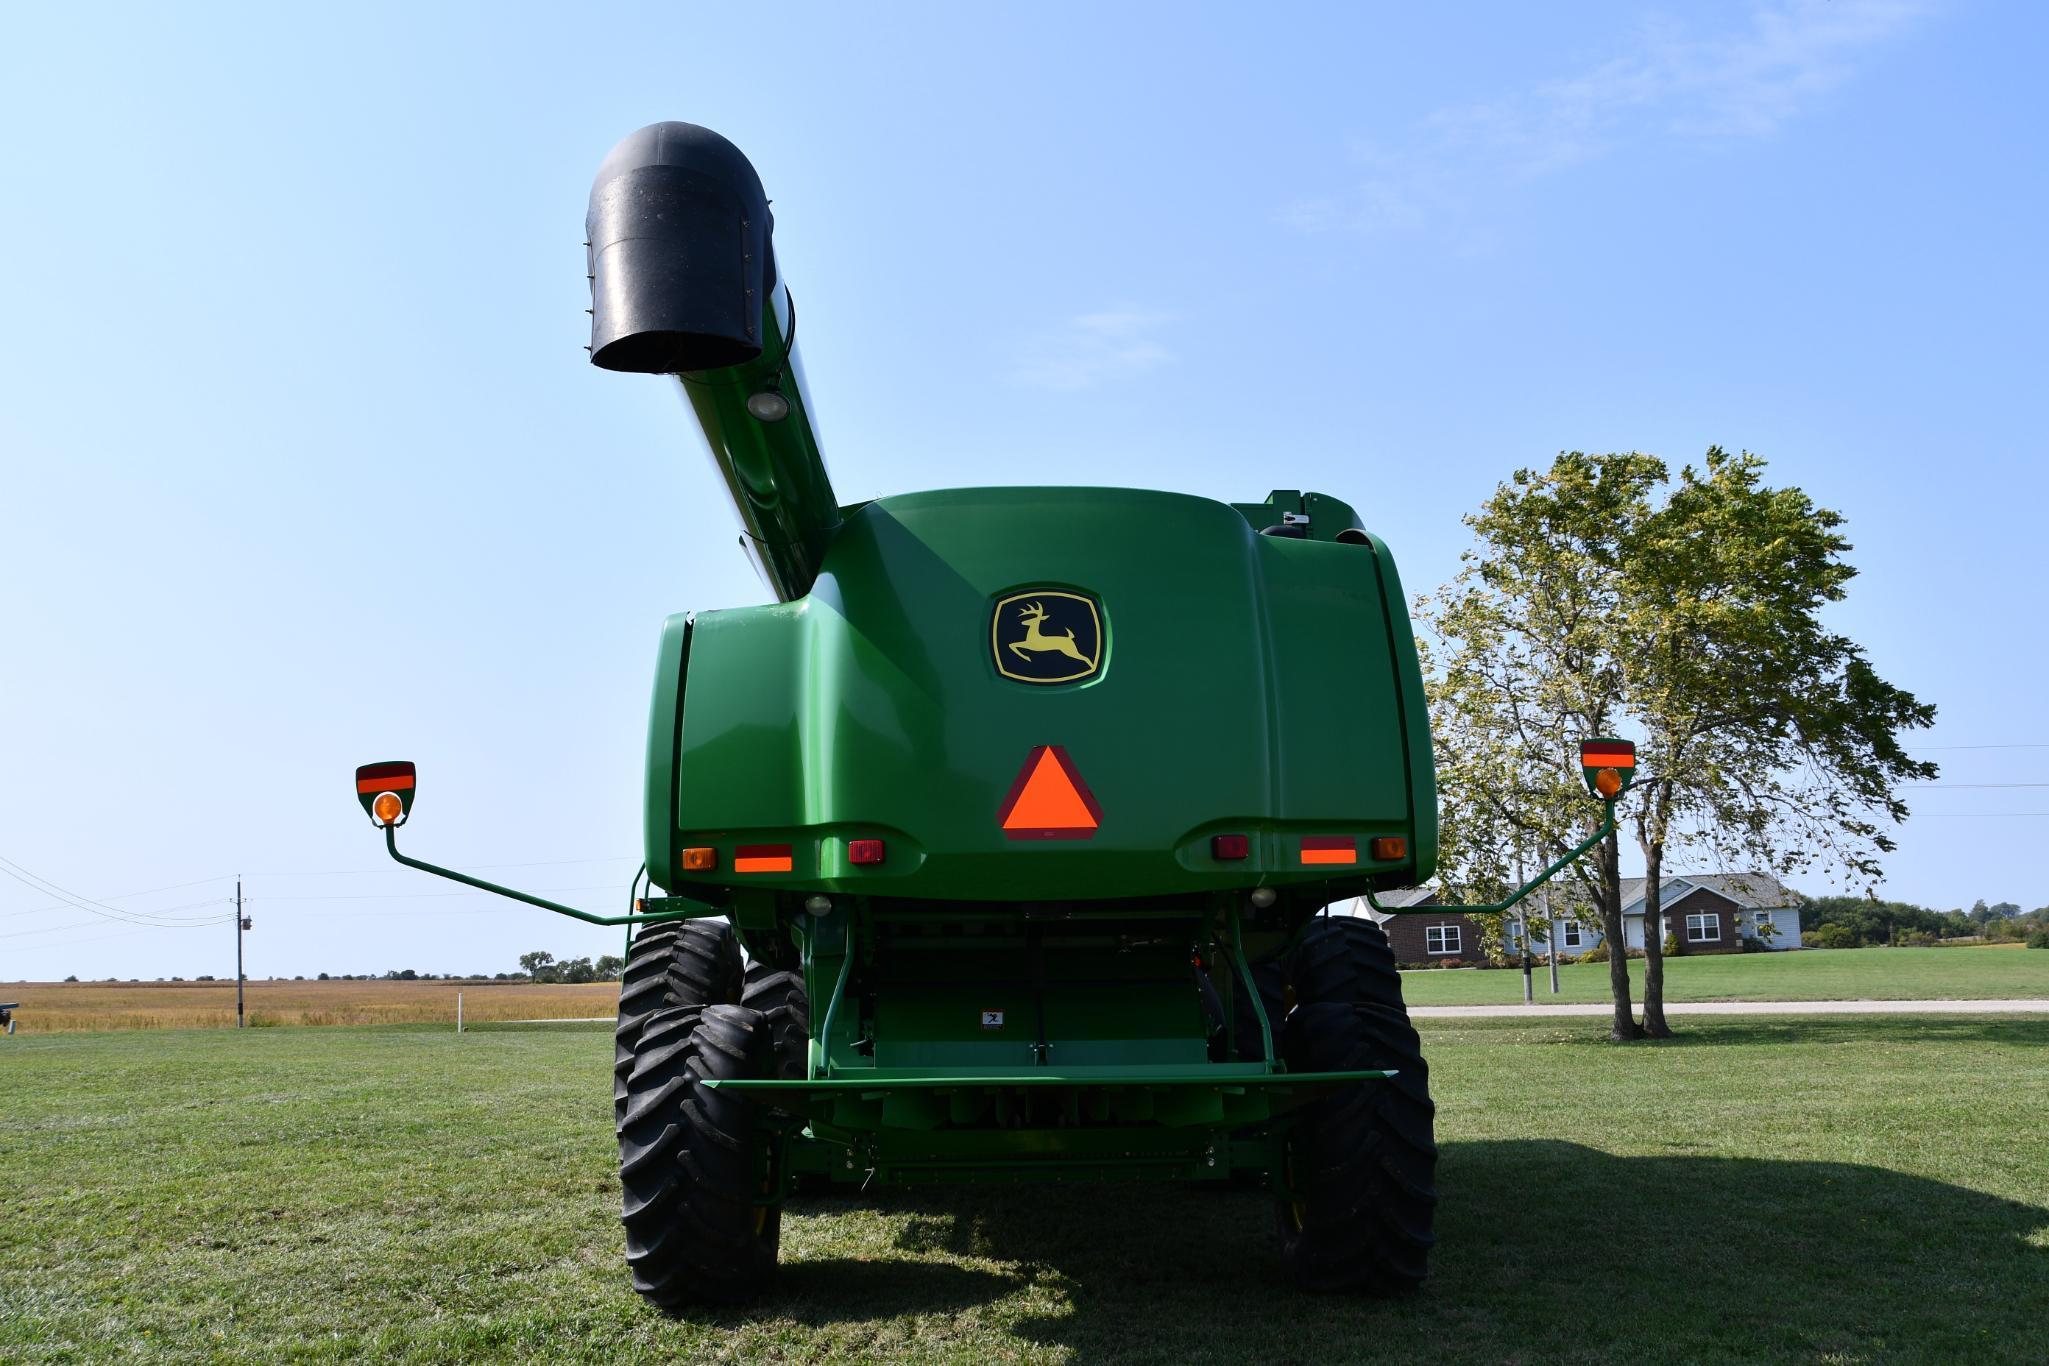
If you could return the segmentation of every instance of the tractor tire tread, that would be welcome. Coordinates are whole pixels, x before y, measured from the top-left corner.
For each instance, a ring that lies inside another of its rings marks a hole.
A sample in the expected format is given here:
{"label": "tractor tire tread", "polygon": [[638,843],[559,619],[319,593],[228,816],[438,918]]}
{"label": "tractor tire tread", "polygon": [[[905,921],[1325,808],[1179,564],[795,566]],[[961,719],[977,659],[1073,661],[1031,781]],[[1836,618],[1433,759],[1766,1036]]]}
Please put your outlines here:
{"label": "tractor tire tread", "polygon": [[623,1115],[628,1077],[641,1033],[655,1013],[676,1008],[700,1009],[712,1004],[734,1004],[740,1001],[742,966],[738,940],[725,921],[695,919],[651,924],[633,938],[622,974],[615,1038],[614,1096],[615,1120]]}
{"label": "tractor tire tread", "polygon": [[742,1094],[704,1086],[704,1081],[764,1077],[772,1069],[769,1034],[761,1014],[734,1003],[657,1010],[642,1020],[618,1123],[622,1211],[628,1264],[635,1290],[664,1309],[690,1304],[738,1302],[762,1291],[774,1276],[781,1210],[758,1203],[759,1168],[754,1106]]}
{"label": "tractor tire tread", "polygon": [[1305,1000],[1288,1016],[1284,1054],[1292,1071],[1396,1070],[1393,1079],[1355,1083],[1306,1107],[1290,1139],[1291,1176],[1304,1200],[1300,1212],[1284,1198],[1278,1211],[1284,1261],[1297,1285],[1311,1291],[1349,1291],[1388,1296],[1413,1292],[1426,1277],[1429,1251],[1434,1244],[1435,1184],[1434,1106],[1429,1098],[1428,1071],[1413,1027],[1403,1010],[1378,1004]]}

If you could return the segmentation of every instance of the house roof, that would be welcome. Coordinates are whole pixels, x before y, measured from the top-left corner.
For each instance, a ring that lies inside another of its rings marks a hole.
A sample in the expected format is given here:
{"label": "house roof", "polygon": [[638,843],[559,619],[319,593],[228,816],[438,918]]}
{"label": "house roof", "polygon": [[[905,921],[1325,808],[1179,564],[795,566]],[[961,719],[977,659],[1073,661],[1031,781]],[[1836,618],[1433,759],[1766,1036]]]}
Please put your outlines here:
{"label": "house roof", "polygon": [[[1672,874],[1662,878],[1661,904],[1670,905],[1687,892],[1699,888],[1705,888],[1727,898],[1742,907],[1754,909],[1776,909],[1796,905],[1797,896],[1769,873],[1739,874]],[[1621,896],[1625,914],[1640,914],[1646,878],[1622,879]]]}
{"label": "house roof", "polygon": [[[1375,894],[1375,899],[1382,906],[1390,909],[1403,908],[1429,903],[1435,898],[1430,888],[1404,888]],[[1382,919],[1363,897],[1330,904],[1329,913],[1364,917],[1378,921]]]}

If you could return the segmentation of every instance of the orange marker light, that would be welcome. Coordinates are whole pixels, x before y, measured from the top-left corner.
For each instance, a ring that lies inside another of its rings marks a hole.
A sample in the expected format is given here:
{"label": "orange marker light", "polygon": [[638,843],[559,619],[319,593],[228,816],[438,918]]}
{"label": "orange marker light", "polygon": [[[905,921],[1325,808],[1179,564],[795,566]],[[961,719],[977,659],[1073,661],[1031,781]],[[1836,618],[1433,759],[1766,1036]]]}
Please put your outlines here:
{"label": "orange marker light", "polygon": [[405,823],[416,793],[416,766],[407,760],[361,765],[355,771],[355,790],[358,801],[375,826],[389,831]]}
{"label": "orange marker light", "polygon": [[1300,861],[1306,865],[1319,865],[1354,864],[1358,861],[1355,837],[1303,837],[1300,844]]}
{"label": "orange marker light", "polygon": [[1614,801],[1628,788],[1635,775],[1636,756],[1633,742],[1612,737],[1601,737],[1583,741],[1580,746],[1580,759],[1582,774],[1591,793],[1606,801]]}
{"label": "orange marker light", "polygon": [[770,845],[743,845],[735,847],[733,871],[744,874],[757,873],[791,872],[793,868],[792,846],[788,844]]}
{"label": "orange marker light", "polygon": [[687,871],[711,871],[716,869],[718,864],[717,851],[715,847],[687,847],[681,850],[680,859],[682,868]]}
{"label": "orange marker light", "polygon": [[1407,842],[1405,837],[1375,837],[1370,844],[1370,851],[1373,859],[1381,861],[1401,860],[1407,856]]}

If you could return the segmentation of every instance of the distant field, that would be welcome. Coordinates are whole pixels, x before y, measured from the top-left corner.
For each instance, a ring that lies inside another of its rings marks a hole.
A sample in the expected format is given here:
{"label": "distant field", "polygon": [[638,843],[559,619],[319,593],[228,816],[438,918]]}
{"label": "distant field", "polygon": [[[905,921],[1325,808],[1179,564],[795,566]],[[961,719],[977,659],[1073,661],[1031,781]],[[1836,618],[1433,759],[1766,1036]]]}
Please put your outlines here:
{"label": "distant field", "polygon": [[[246,989],[247,1018],[252,1026],[446,1023],[453,1029],[458,991],[462,993],[465,1020],[476,1022],[608,1015],[616,1009],[618,984],[554,985],[487,982],[297,981],[251,980]],[[234,983],[0,983],[0,1000],[20,1001],[17,1029],[22,1034],[135,1029],[231,1028],[236,1020]]]}
{"label": "distant field", "polygon": [[[1666,998],[1673,1001],[1870,1000],[2049,998],[2049,951],[2023,949],[2017,945],[1940,948],[1879,948],[1682,957],[1666,960]],[[1404,997],[1412,1005],[1508,1004],[1523,1000],[1520,970],[1435,969],[1403,972]],[[1533,970],[1536,1003],[1601,1002],[1609,999],[1608,964],[1565,964],[1560,967],[1560,994],[1550,995],[1547,967],[1538,959]],[[1637,999],[1641,999],[1642,962],[1630,962]]]}
{"label": "distant field", "polygon": [[2049,1103],[2049,1018],[1935,1018],[1690,1021],[1673,1044],[1614,1047],[1584,1023],[1430,1021],[1423,1032],[1440,1107],[1440,1235],[1431,1282],[1407,1302],[1304,1296],[1287,1287],[1274,1246],[1272,1201],[1262,1193],[1161,1186],[938,1189],[795,1202],[785,1218],[780,1286],[750,1308],[665,1318],[634,1297],[623,1273],[609,1085],[612,1042],[602,1025],[455,1033],[436,1027],[66,1035],[0,1040],[0,1361],[849,1361],[1242,1363],[1251,1361],[2029,1363],[2049,1361],[2049,1176],[2040,1141]]}
{"label": "distant field", "polygon": [[[2006,946],[1985,947],[1872,949],[1691,957],[1667,960],[1667,997],[1676,1001],[1847,1000],[2049,998],[2049,952]],[[617,983],[536,986],[517,982],[263,981],[247,986],[249,1021],[255,1026],[454,1023],[456,992],[463,992],[465,1020],[476,1022],[606,1016],[616,1009]],[[233,983],[123,983],[0,983],[0,1000],[20,1000],[19,1029],[24,1033],[233,1027]],[[1508,970],[1420,970],[1403,973],[1405,998],[1416,1005],[1497,1004],[1521,1001],[1521,973]],[[1537,1002],[1599,1002],[1607,999],[1606,964],[1567,964],[1560,968],[1561,993],[1550,995],[1547,971],[1540,961],[1534,971]],[[1640,998],[1642,963],[1630,964]]]}

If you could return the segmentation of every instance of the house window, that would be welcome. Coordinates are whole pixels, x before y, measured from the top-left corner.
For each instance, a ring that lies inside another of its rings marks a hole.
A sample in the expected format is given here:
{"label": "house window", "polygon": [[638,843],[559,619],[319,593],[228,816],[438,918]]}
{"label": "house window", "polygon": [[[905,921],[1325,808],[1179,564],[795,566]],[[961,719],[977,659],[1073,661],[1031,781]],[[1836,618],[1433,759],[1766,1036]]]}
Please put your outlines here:
{"label": "house window", "polygon": [[1583,944],[1583,931],[1580,922],[1568,919],[1562,922],[1560,930],[1562,947],[1579,949]]}
{"label": "house window", "polygon": [[1687,941],[1691,943],[1702,943],[1719,942],[1721,938],[1720,917],[1713,913],[1689,913],[1686,918]]}
{"label": "house window", "polygon": [[1458,955],[1461,951],[1461,928],[1456,925],[1435,925],[1426,927],[1426,951],[1432,954],[1445,955]]}

